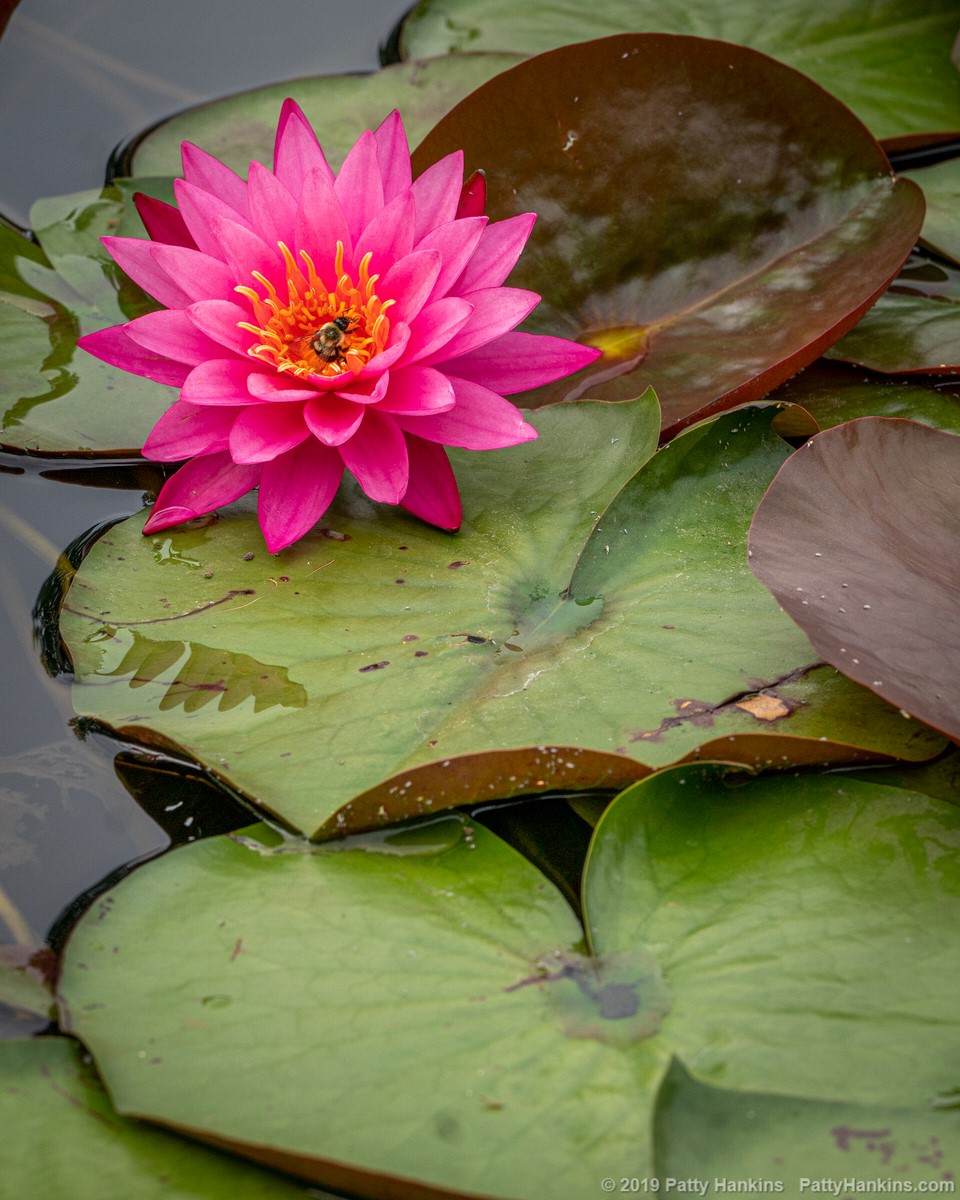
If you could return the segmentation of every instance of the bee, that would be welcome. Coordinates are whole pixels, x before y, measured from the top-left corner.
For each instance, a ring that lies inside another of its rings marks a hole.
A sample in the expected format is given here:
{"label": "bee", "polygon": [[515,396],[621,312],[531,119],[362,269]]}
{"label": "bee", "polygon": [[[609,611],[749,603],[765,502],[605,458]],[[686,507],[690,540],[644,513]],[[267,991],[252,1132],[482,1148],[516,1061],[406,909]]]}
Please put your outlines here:
{"label": "bee", "polygon": [[347,316],[339,316],[324,325],[312,335],[309,341],[310,348],[314,351],[319,358],[326,362],[345,365],[346,359],[341,347],[347,334],[353,332],[356,326],[351,327],[351,319]]}

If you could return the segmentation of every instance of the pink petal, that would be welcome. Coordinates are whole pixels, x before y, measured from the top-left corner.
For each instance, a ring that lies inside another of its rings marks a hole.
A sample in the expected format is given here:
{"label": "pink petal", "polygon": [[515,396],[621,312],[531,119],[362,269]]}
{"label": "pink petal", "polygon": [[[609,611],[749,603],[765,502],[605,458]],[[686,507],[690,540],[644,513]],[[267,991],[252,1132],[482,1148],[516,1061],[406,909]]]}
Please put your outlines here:
{"label": "pink petal", "polygon": [[113,326],[84,336],[78,339],[77,345],[88,353],[112,366],[166,385],[181,387],[189,374],[188,366],[148,351],[128,337],[124,326]]}
{"label": "pink petal", "polygon": [[261,470],[260,466],[235,465],[226,451],[191,459],[164,484],[143,530],[147,535],[205,514],[234,501],[257,485]]}
{"label": "pink petal", "polygon": [[256,369],[237,359],[212,359],[200,364],[192,370],[183,385],[181,398],[190,403],[202,405],[249,405],[256,402],[247,387],[249,376],[257,377]]}
{"label": "pink petal", "polygon": [[486,182],[484,170],[478,169],[473,172],[463,185],[456,213],[458,219],[484,215],[486,199]]}
{"label": "pink petal", "polygon": [[600,350],[560,338],[514,331],[510,332],[466,354],[443,362],[443,370],[462,379],[480,383],[503,396],[528,390],[567,376],[588,365],[600,356]]}
{"label": "pink petal", "polygon": [[268,549],[272,553],[277,553],[307,533],[322,516],[335,496],[343,471],[342,460],[337,452],[309,439],[296,448],[263,466],[260,485],[258,515]]}
{"label": "pink petal", "polygon": [[223,200],[181,179],[175,179],[174,190],[180,211],[188,229],[201,251],[223,261],[220,243],[219,222],[229,219],[236,221],[241,219],[235,210]]}
{"label": "pink petal", "polygon": [[394,504],[400,501],[408,485],[408,458],[405,439],[394,418],[370,408],[365,408],[363,420],[354,436],[338,449],[347,468],[352,472],[363,491],[372,500]]}
{"label": "pink petal", "polygon": [[259,405],[244,409],[237,415],[230,431],[229,450],[234,462],[243,464],[267,462],[292,449],[309,436],[309,431],[305,422],[302,408],[297,405]]}
{"label": "pink petal", "polygon": [[478,243],[488,219],[482,216],[453,221],[427,233],[418,245],[416,250],[437,249],[442,256],[442,267],[428,299],[433,300],[446,295],[466,267]]}
{"label": "pink petal", "polygon": [[164,271],[153,257],[154,243],[145,239],[112,237],[101,237],[102,243],[115,261],[128,276],[160,303],[167,307],[182,307],[190,302],[190,297],[180,284],[173,279]]}
{"label": "pink petal", "polygon": [[257,400],[267,402],[306,402],[313,398],[319,391],[326,393],[341,389],[348,383],[355,378],[352,372],[345,372],[335,377],[328,377],[312,375],[304,379],[297,377],[288,377],[268,372],[258,372],[250,375],[248,382],[250,394]]}
{"label": "pink petal", "polygon": [[316,169],[325,174],[331,184],[334,178],[315,133],[298,105],[291,99],[286,99],[282,107],[275,143],[274,160],[274,170],[276,175],[293,196],[299,196],[308,175]]}
{"label": "pink petal", "polygon": [[415,244],[430,230],[455,219],[463,178],[463,151],[456,151],[431,166],[413,182],[412,187],[417,209]]}
{"label": "pink petal", "polygon": [[207,152],[188,142],[182,142],[181,149],[184,179],[191,184],[223,200],[244,218],[248,216],[247,187],[243,180],[231,169]]}
{"label": "pink petal", "polygon": [[282,241],[290,247],[294,246],[296,234],[297,202],[281,181],[259,162],[251,162],[248,180],[248,195],[250,218],[253,229],[271,246]]}
{"label": "pink petal", "polygon": [[431,363],[442,361],[463,354],[499,337],[522,321],[539,302],[539,294],[521,289],[495,287],[469,293],[460,298],[474,305],[474,310],[469,319],[458,333],[453,336],[446,345],[432,356]]}
{"label": "pink petal", "polygon": [[377,143],[373,132],[365,131],[348,153],[335,181],[335,189],[344,211],[351,237],[354,243],[376,214],[384,205],[383,187],[377,156]]}
{"label": "pink petal", "polygon": [[409,462],[409,483],[401,502],[402,506],[418,517],[442,529],[457,530],[462,522],[462,506],[456,480],[448,458],[442,447],[405,433]]}
{"label": "pink petal", "polygon": [[352,260],[353,241],[350,235],[343,209],[330,177],[322,171],[314,170],[308,175],[302,189],[296,221],[296,248],[306,250],[327,287],[331,289],[335,286],[334,269],[336,245],[338,241],[344,244],[345,260]]}
{"label": "pink petal", "polygon": [[233,220],[221,217],[213,219],[219,245],[219,256],[232,271],[237,282],[246,285],[255,284],[252,274],[255,270],[265,275],[282,293],[286,275],[279,249],[270,246],[250,228]]}
{"label": "pink petal", "polygon": [[453,386],[444,374],[434,369],[414,366],[394,371],[390,376],[389,388],[385,397],[378,405],[378,411],[398,414],[415,415],[446,411],[454,406],[455,400]]}
{"label": "pink petal", "polygon": [[134,202],[139,215],[150,238],[154,241],[196,249],[196,244],[186,225],[180,212],[173,206],[142,193],[134,193]]}
{"label": "pink petal", "polygon": [[455,297],[447,297],[432,302],[423,309],[416,319],[412,328],[409,344],[403,358],[404,365],[409,365],[431,355],[440,355],[445,347],[469,321],[474,307],[465,300]]}
{"label": "pink petal", "polygon": [[249,322],[252,316],[247,309],[229,300],[211,299],[192,304],[186,311],[186,316],[193,325],[210,339],[217,349],[207,357],[222,357],[223,347],[245,356],[249,347],[255,340],[250,331],[239,328],[239,322]]}
{"label": "pink petal", "polygon": [[377,157],[383,184],[384,202],[388,203],[396,196],[410,187],[411,183],[410,155],[407,137],[399,111],[395,109],[381,124],[374,134],[377,145]]}
{"label": "pink petal", "polygon": [[322,396],[316,395],[305,405],[304,418],[311,433],[326,446],[340,446],[354,435],[362,422],[366,411],[365,406],[351,402],[347,399],[337,396]]}
{"label": "pink petal", "polygon": [[484,450],[501,448],[532,440],[537,437],[537,431],[523,419],[523,415],[516,407],[491,390],[473,382],[450,378],[457,401],[450,411],[418,417],[398,415],[397,422],[403,429],[430,441],[473,450]]}
{"label": "pink petal", "polygon": [[420,311],[434,287],[442,266],[441,254],[435,248],[412,253],[392,263],[377,286],[377,293],[382,300],[393,299],[396,303],[396,311],[408,325]]}
{"label": "pink petal", "polygon": [[358,379],[365,380],[375,378],[395,364],[406,351],[410,339],[411,329],[404,323],[399,321],[391,326],[389,343],[385,350],[378,355],[373,356],[359,374]]}
{"label": "pink petal", "polygon": [[377,212],[357,240],[354,258],[358,260],[369,251],[373,254],[372,263],[374,272],[383,264],[392,263],[409,255],[413,245],[415,207],[412,193],[408,190],[394,198],[388,205]]}
{"label": "pink petal", "polygon": [[198,330],[184,310],[165,310],[145,314],[123,327],[129,338],[144,349],[189,366],[195,366],[211,358],[222,355],[222,347]]}
{"label": "pink petal", "polygon": [[484,231],[474,254],[456,285],[457,294],[501,285],[513,269],[529,237],[536,219],[536,214],[530,213],[516,216],[488,225]]}
{"label": "pink petal", "polygon": [[384,371],[377,376],[369,378],[359,378],[345,390],[335,392],[341,397],[360,404],[375,404],[380,402],[386,395],[390,380],[390,375],[388,371]]}
{"label": "pink petal", "polygon": [[160,269],[179,284],[188,297],[188,303],[233,294],[235,280],[231,271],[222,261],[188,247],[150,243],[152,255]]}
{"label": "pink petal", "polygon": [[200,455],[207,455],[228,449],[230,428],[238,415],[232,408],[200,407],[178,400],[167,410],[154,427],[143,446],[144,456],[155,461],[180,461]]}

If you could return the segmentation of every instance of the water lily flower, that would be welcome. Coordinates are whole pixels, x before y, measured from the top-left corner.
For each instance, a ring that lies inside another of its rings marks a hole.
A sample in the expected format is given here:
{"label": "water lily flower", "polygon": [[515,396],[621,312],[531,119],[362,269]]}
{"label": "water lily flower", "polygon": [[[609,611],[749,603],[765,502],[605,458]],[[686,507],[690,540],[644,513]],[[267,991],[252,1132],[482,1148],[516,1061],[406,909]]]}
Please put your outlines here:
{"label": "water lily flower", "polygon": [[119,266],[165,308],[80,339],[84,349],[116,367],[180,388],[180,397],[151,431],[142,451],[151,460],[186,463],[165,482],[143,532],[149,534],[212,511],[258,487],[258,517],[270,552],[277,552],[303,536],[324,515],[347,468],[371,500],[400,505],[439,528],[457,529],[462,519],[460,496],[444,445],[484,451],[534,439],[536,432],[505,397],[560,378],[593,362],[599,351],[569,341],[514,330],[541,299],[534,292],[503,286],[533,227],[534,213],[488,224],[480,178],[464,187],[462,153],[450,154],[412,181],[408,143],[398,112],[360,137],[335,175],[301,109],[290,99],[281,108],[273,170],[253,162],[247,180],[189,142],[183,145],[183,178],[175,181],[176,208],[141,195],[137,206],[151,239],[108,237],[103,241]]}

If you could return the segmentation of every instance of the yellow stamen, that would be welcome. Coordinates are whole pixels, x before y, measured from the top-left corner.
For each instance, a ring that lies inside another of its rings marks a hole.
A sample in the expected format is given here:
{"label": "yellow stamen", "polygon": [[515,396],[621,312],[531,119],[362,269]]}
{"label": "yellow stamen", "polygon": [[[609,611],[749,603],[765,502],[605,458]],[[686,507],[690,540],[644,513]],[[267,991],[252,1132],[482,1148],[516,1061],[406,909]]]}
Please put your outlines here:
{"label": "yellow stamen", "polygon": [[[366,253],[359,266],[357,283],[344,269],[344,245],[337,241],[334,266],[336,282],[332,290],[327,287],[307,251],[299,251],[302,267],[286,244],[278,243],[285,269],[287,297],[283,301],[273,283],[259,271],[251,272],[260,289],[247,285],[237,285],[235,290],[250,303],[252,321],[238,322],[240,328],[251,333],[255,340],[246,353],[284,373],[302,377],[313,375],[333,377],[347,370],[357,372],[386,347],[390,326],[386,311],[395,301],[381,300],[374,289],[380,275],[370,273],[371,253]],[[322,357],[312,345],[318,331],[338,317],[350,321],[332,362]]]}

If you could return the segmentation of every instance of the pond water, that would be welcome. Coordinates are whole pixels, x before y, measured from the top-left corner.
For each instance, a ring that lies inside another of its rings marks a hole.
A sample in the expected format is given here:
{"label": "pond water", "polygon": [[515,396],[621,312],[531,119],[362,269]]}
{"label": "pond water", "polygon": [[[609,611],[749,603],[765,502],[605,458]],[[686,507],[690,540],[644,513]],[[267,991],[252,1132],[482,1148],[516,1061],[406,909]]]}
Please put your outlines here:
{"label": "pond water", "polygon": [[[247,823],[250,814],[160,756],[138,753],[75,721],[70,702],[69,675],[49,673],[57,642],[50,618],[55,615],[56,587],[48,584],[63,551],[97,525],[138,512],[152,477],[140,467],[72,470],[69,463],[0,455],[0,600],[4,673],[3,719],[0,723],[0,942],[40,943],[104,877],[184,839]],[[409,0],[366,0],[360,5],[333,5],[320,0],[220,0],[200,5],[191,0],[92,0],[81,7],[67,0],[21,0],[0,40],[0,216],[26,227],[34,199],[100,186],[111,150],[148,126],[192,104],[269,82],[307,75],[376,69],[380,45],[409,6]]]}

